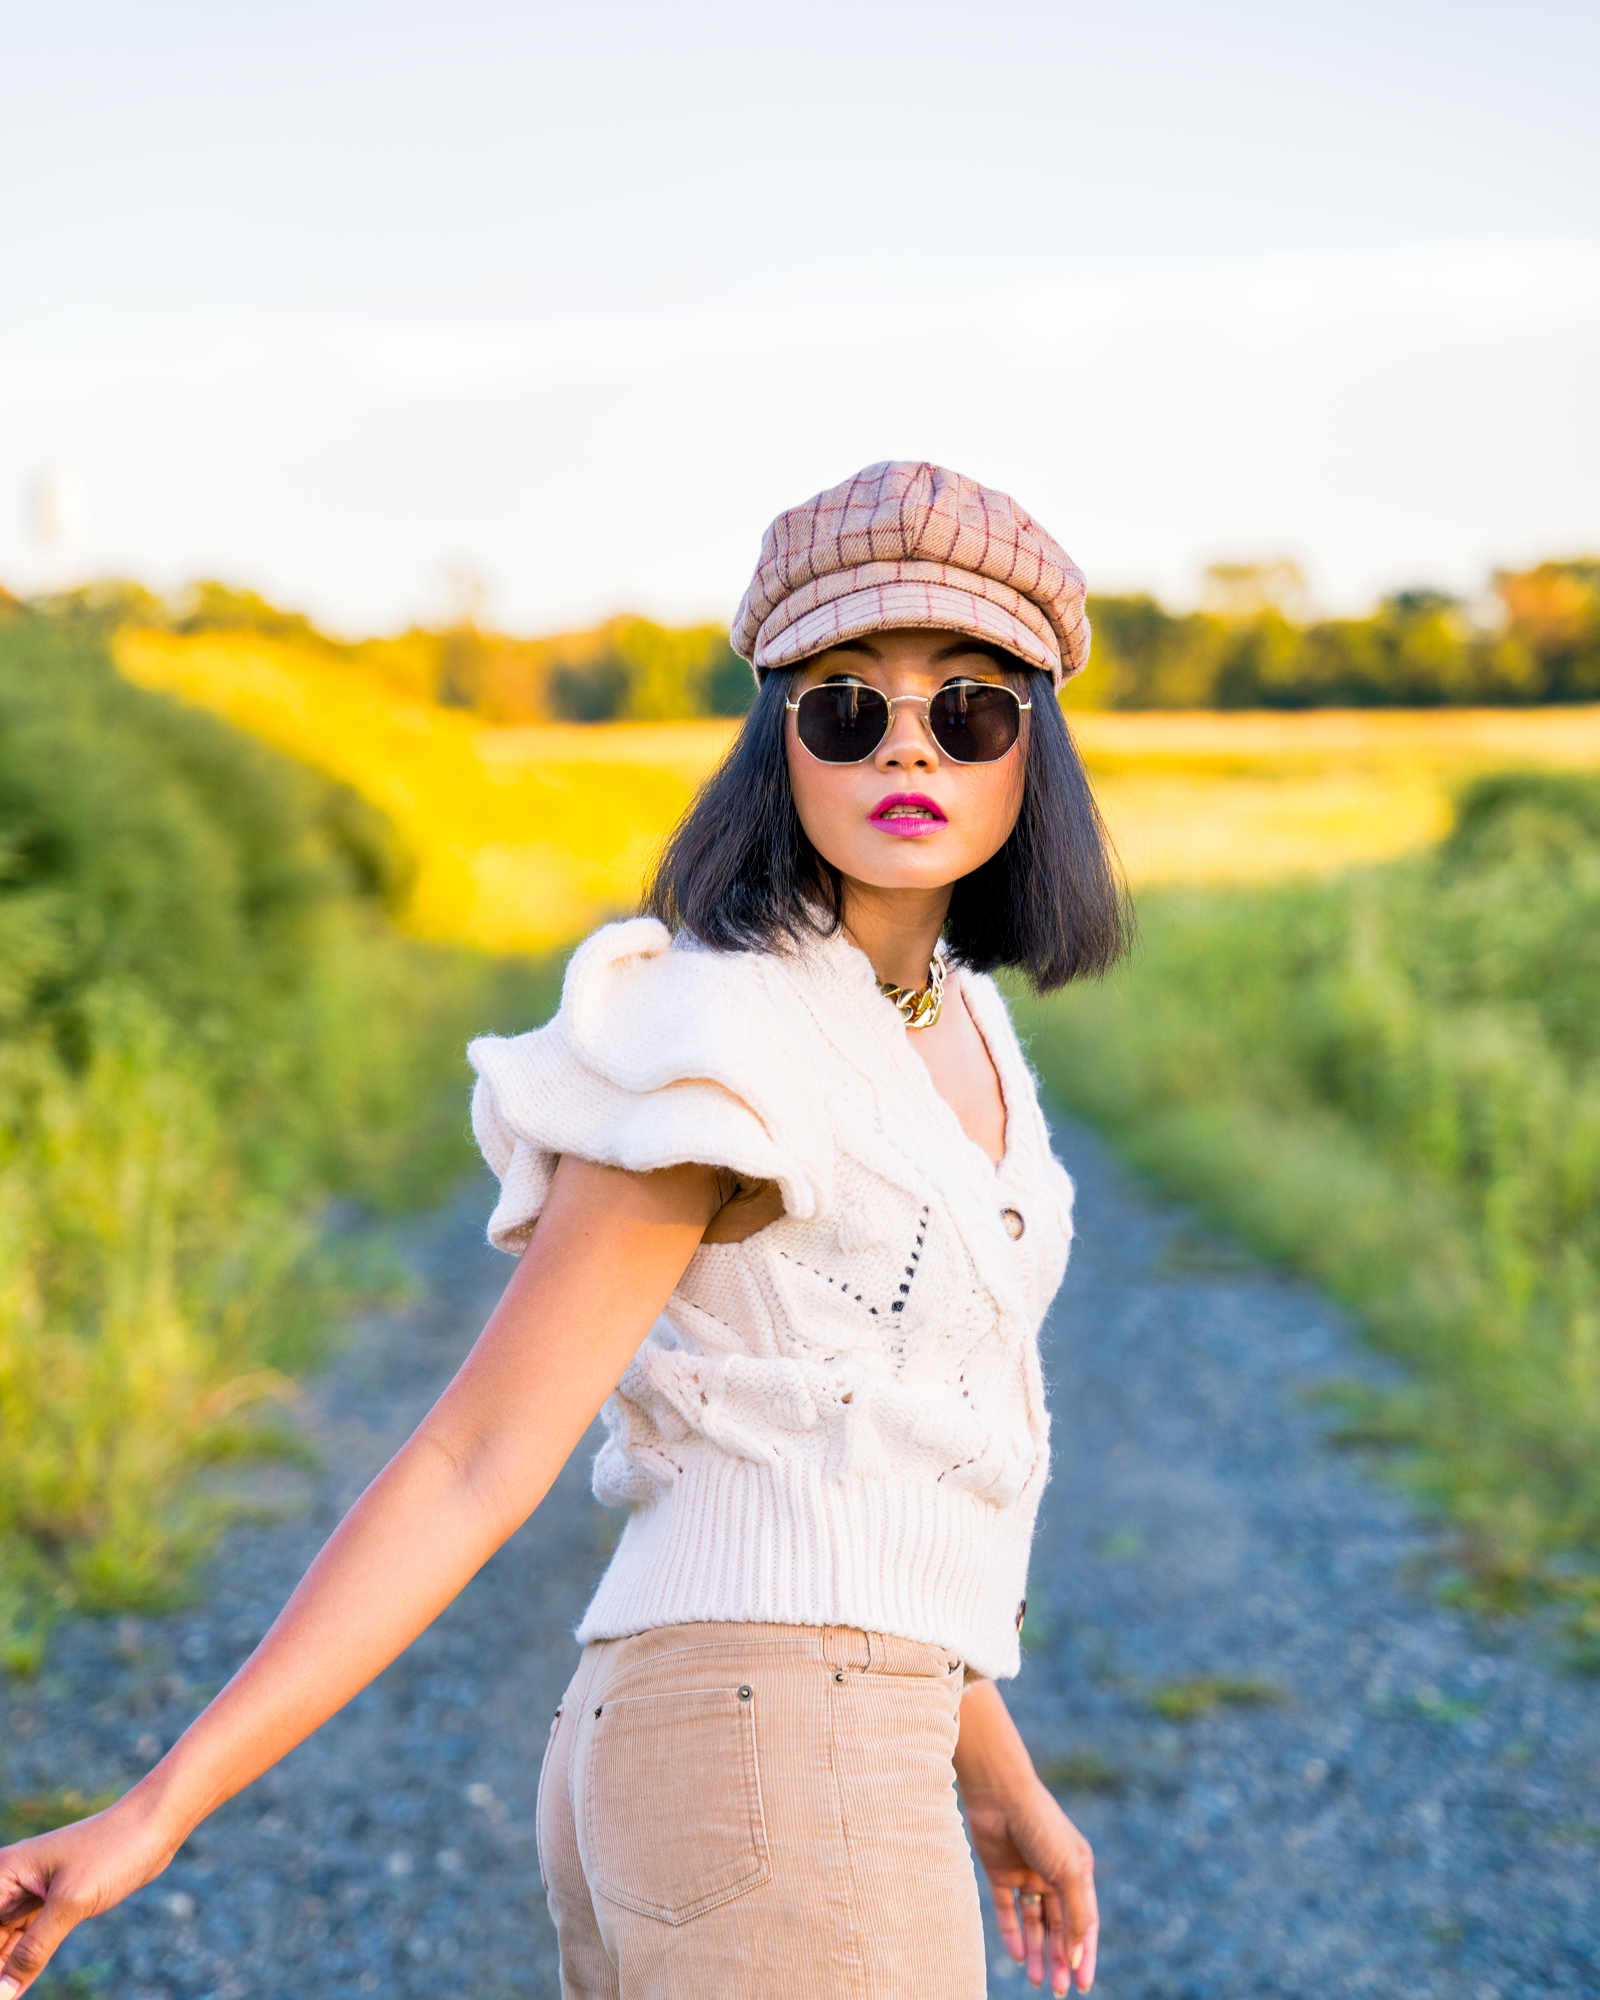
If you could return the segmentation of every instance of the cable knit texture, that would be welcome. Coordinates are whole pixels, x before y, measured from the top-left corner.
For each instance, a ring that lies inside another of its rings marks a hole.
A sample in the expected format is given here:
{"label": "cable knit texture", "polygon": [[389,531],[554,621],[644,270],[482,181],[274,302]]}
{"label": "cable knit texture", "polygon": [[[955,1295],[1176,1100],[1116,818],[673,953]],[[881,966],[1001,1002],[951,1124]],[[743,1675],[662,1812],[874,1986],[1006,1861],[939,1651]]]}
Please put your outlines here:
{"label": "cable knit texture", "polygon": [[488,1234],[505,1251],[525,1246],[562,1152],[641,1172],[693,1160],[778,1184],[785,1214],[740,1244],[704,1244],[603,1411],[608,1437],[593,1466],[596,1497],[631,1510],[621,1541],[576,1634],[582,1643],[699,1621],[845,1625],[949,1647],[979,1673],[1004,1678],[1018,1671],[1017,1619],[1049,1445],[1036,1333],[1064,1272],[1072,1228],[1072,1183],[1052,1155],[1036,1092],[1001,996],[988,978],[962,973],[963,991],[998,1070],[1007,1110],[1006,1155],[997,1170],[940,1095],[864,956],[840,935],[771,955],[714,953],[644,917],[605,926],[574,953],[556,1019],[532,1034],[475,1041],[474,1131],[502,1186]]}

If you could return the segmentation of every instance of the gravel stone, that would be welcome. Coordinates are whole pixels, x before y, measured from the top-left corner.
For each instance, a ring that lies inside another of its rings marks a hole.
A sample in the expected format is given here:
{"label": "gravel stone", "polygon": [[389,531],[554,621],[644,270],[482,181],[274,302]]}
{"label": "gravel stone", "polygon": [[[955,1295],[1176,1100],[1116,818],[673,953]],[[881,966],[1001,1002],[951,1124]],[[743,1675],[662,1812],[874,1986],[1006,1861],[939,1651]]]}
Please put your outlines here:
{"label": "gravel stone", "polygon": [[[1561,1675],[1550,1634],[1537,1624],[1491,1625],[1439,1605],[1429,1591],[1436,1535],[1362,1463],[1330,1448],[1318,1384],[1385,1377],[1333,1308],[1307,1287],[1259,1268],[1132,1183],[1089,1132],[1061,1119],[1056,1146],[1080,1182],[1080,1244],[1044,1340],[1057,1448],[1030,1579],[1024,1672],[1007,1694],[1030,1748],[1095,1846],[1106,1923],[1100,1990],[1113,2000],[1372,1995],[1487,2000],[1600,1993],[1600,1714],[1595,1684]],[[196,1832],[164,1877],[70,1939],[40,1991],[162,2000],[326,2000],[464,1992],[480,2000],[558,1995],[555,1945],[539,1882],[532,1820],[550,1716],[577,1656],[570,1634],[616,1534],[587,1493],[588,1450],[576,1454],[537,1516],[399,1662],[306,1745]],[[206,1575],[202,1602],[173,1617],[72,1622],[58,1632],[41,1676],[0,1687],[0,1783],[8,1793],[116,1790],[148,1767],[256,1642],[328,1530],[425,1409],[471,1343],[510,1267],[482,1244],[482,1184],[409,1232],[422,1302],[364,1318],[306,1400],[321,1472],[262,1481],[276,1516],[235,1529]],[[991,1992],[1027,1992],[990,1921]]]}

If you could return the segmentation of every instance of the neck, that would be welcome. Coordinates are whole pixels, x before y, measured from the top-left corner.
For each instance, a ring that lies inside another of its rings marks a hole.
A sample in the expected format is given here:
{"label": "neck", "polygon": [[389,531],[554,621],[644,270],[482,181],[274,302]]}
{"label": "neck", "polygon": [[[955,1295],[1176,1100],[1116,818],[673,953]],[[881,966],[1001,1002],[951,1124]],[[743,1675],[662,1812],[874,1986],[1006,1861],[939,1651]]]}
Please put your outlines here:
{"label": "neck", "polygon": [[846,935],[867,956],[877,978],[907,988],[919,989],[927,984],[929,963],[949,909],[951,885],[925,889],[886,889],[845,879],[842,919]]}

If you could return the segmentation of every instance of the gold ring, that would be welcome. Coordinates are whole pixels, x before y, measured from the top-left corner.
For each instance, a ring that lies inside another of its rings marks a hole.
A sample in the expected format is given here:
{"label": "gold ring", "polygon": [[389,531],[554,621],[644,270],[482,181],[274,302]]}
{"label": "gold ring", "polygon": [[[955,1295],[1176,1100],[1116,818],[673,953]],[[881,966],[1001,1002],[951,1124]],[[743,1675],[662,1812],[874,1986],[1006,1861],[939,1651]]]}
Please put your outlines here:
{"label": "gold ring", "polygon": [[1021,1893],[1020,1902],[1026,1907],[1041,1905],[1043,1900],[1042,1893]]}

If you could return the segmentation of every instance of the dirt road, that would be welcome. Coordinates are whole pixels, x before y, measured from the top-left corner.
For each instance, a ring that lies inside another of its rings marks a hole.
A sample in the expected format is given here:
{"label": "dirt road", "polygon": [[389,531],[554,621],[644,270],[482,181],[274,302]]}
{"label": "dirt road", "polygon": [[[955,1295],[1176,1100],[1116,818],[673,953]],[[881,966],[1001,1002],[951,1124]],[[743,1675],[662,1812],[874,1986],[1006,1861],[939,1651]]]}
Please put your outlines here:
{"label": "dirt road", "polygon": [[[1483,2000],[1600,1992],[1600,1705],[1595,1684],[1562,1676],[1537,1630],[1487,1628],[1433,1602],[1418,1566],[1430,1543],[1401,1500],[1323,1440],[1329,1413],[1307,1391],[1374,1366],[1316,1294],[1237,1259],[1127,1181],[1089,1134],[1063,1124],[1057,1147],[1080,1181],[1080,1249],[1046,1335],[1058,1450],[1030,1583],[1029,1651],[1012,1703],[1036,1756],[1096,1844],[1107,1920],[1102,1989],[1113,2000],[1350,1994]],[[352,2000],[359,1995],[555,1996],[555,1951],[538,1881],[531,1817],[549,1719],[576,1653],[569,1636],[610,1537],[576,1460],[544,1508],[427,1636],[345,1714],[198,1834],[163,1880],[72,1940],[55,1990],[125,2000]],[[0,1696],[4,1790],[113,1789],[143,1770],[255,1640],[337,1514],[403,1435],[468,1345],[508,1268],[481,1245],[482,1189],[415,1228],[410,1247],[426,1302],[367,1320],[313,1393],[307,1419],[324,1466],[292,1518],[236,1532],[211,1571],[204,1608],[166,1620],[74,1625],[60,1634],[44,1676]],[[992,1942],[994,1994],[1028,1990]]]}

